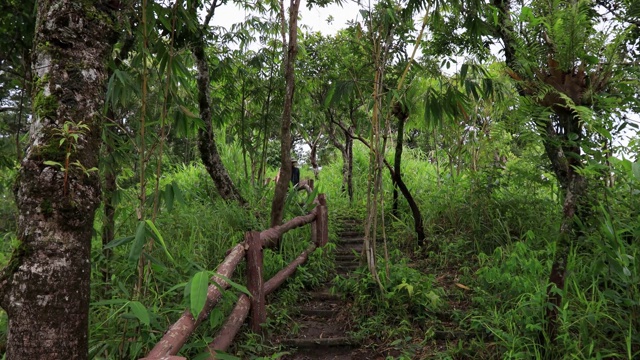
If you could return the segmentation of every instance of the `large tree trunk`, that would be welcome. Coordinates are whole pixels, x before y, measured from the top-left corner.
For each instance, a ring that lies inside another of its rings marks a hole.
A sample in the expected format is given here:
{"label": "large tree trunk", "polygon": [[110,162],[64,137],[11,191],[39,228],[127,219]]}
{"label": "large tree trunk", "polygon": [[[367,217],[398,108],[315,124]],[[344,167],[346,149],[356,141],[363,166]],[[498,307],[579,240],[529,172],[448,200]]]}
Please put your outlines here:
{"label": "large tree trunk", "polygon": [[[16,191],[16,199],[19,209],[18,236],[21,243],[1,277],[1,303],[9,317],[9,330],[6,357],[12,359],[86,359],[88,355],[88,322],[90,279],[90,250],[95,211],[100,201],[100,180],[97,172],[84,170],[97,167],[102,123],[101,113],[107,75],[106,63],[117,37],[114,24],[117,1],[80,2],[68,0],[38,1],[36,33],[34,44],[34,120],[31,128],[29,146],[22,161]],[[81,166],[72,165],[77,161]]]}
{"label": "large tree trunk", "polygon": [[297,47],[297,22],[300,0],[291,0],[289,10],[289,39],[285,67],[285,80],[286,86],[282,120],[281,127],[281,162],[280,175],[276,184],[274,197],[272,202],[271,213],[271,227],[282,224],[284,205],[288,189],[288,185],[291,177],[291,157],[290,153],[292,144],[291,137],[291,118],[295,88],[295,63],[298,50]]}
{"label": "large tree trunk", "polygon": [[193,54],[196,60],[198,97],[200,117],[204,123],[204,128],[199,129],[198,136],[198,145],[203,163],[214,183],[218,192],[223,199],[227,201],[236,201],[241,205],[246,205],[246,200],[242,197],[230,178],[218,151],[212,123],[212,119],[209,84],[210,84],[210,76],[208,63],[205,51],[205,42],[200,36],[195,42],[193,50]]}

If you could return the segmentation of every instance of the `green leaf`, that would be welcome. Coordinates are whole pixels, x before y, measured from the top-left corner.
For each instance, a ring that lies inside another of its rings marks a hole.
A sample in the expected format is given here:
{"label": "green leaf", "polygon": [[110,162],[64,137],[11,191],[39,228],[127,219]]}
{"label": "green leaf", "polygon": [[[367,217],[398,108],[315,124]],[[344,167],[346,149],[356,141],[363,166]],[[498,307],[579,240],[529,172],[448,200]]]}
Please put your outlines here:
{"label": "green leaf", "polygon": [[179,186],[174,180],[171,185],[172,185],[174,197],[178,200],[179,203],[184,204],[185,202],[182,191]]}
{"label": "green leaf", "polygon": [[167,211],[171,212],[173,208],[174,196],[173,188],[172,184],[167,184],[165,188],[164,194],[164,198],[167,209]]}
{"label": "green leaf", "polygon": [[209,317],[210,319],[210,325],[211,329],[214,329],[218,327],[223,324],[224,320],[225,320],[224,313],[220,308],[221,307],[215,307],[211,312]]}
{"label": "green leaf", "polygon": [[140,257],[143,248],[146,240],[146,230],[145,221],[139,221],[136,231],[134,243],[133,244],[128,257],[129,262],[133,263],[137,262]]}
{"label": "green leaf", "polygon": [[150,324],[150,320],[148,312],[145,306],[139,302],[137,301],[133,301],[129,303],[129,304],[131,311],[140,322],[141,323],[145,325],[149,325]]}
{"label": "green leaf", "polygon": [[43,164],[50,166],[55,166],[62,167],[62,164],[54,161],[52,161],[46,160],[48,161],[44,161]]}
{"label": "green leaf", "polygon": [[220,360],[240,360],[240,358],[226,353],[222,352],[216,350],[215,357]]}
{"label": "green leaf", "polygon": [[636,162],[635,162],[631,164],[631,166],[632,172],[636,180],[640,180],[640,163]]}
{"label": "green leaf", "polygon": [[179,105],[180,110],[187,116],[191,118],[198,118],[200,117],[196,115],[183,105]]}
{"label": "green leaf", "polygon": [[464,81],[466,78],[469,66],[467,63],[463,63],[461,67],[460,72],[461,81]]}
{"label": "green leaf", "polygon": [[166,246],[166,244],[161,234],[154,224],[151,220],[146,220],[146,222],[149,227],[155,235],[156,238],[162,247],[165,253],[169,259],[173,262],[175,261],[171,254],[169,252]]}
{"label": "green leaf", "polygon": [[245,286],[239,284],[234,282],[228,278],[224,276],[214,272],[215,276],[216,276],[227,282],[230,286],[239,291],[251,297],[252,296],[251,294]]}
{"label": "green leaf", "polygon": [[208,289],[209,277],[209,271],[202,271],[197,273],[196,273],[192,279],[190,289],[190,308],[192,315],[196,320],[203,309],[206,302]]}
{"label": "green leaf", "polygon": [[127,236],[129,237],[125,237],[117,239],[116,239],[110,242],[104,246],[104,249],[110,249],[121,245],[126,244],[133,240],[136,237],[134,236]]}

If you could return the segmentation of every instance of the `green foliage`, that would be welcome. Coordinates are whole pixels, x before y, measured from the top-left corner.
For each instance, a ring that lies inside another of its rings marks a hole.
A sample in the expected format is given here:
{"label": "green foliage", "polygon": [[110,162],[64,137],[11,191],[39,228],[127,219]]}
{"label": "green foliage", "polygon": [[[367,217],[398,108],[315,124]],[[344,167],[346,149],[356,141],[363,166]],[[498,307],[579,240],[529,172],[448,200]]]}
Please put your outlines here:
{"label": "green foliage", "polygon": [[383,280],[384,290],[381,294],[379,289],[370,272],[365,268],[360,268],[355,275],[347,278],[338,278],[334,281],[338,290],[352,298],[359,326],[355,336],[359,338],[377,338],[385,341],[390,340],[403,339],[414,332],[414,327],[431,319],[444,306],[442,290],[434,286],[434,276],[429,276],[407,266],[407,259],[402,257],[401,252],[395,252],[389,265],[389,277],[386,277],[384,270],[386,265],[383,259],[379,259],[380,268],[379,277]]}

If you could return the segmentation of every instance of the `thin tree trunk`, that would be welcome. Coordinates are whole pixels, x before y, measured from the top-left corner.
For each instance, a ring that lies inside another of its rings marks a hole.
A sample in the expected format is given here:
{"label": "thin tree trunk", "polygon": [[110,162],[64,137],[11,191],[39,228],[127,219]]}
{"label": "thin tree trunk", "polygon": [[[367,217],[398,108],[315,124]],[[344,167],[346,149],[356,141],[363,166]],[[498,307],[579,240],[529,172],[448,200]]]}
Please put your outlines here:
{"label": "thin tree trunk", "polygon": [[[108,283],[110,277],[109,266],[110,264],[109,259],[111,254],[111,250],[105,248],[105,245],[114,240],[115,234],[115,206],[113,199],[115,193],[117,189],[117,175],[116,164],[112,161],[108,161],[105,166],[104,175],[103,204],[104,211],[103,218],[102,235],[103,255],[105,259],[104,267],[102,270],[104,283]],[[106,141],[105,146],[106,153],[104,157],[110,160],[113,159],[114,150],[112,144],[107,143]]]}
{"label": "thin tree trunk", "polygon": [[[408,117],[408,113],[402,109],[400,104],[396,102],[395,106],[394,113],[398,120],[398,127],[397,132],[396,147],[394,157],[394,171],[397,178],[401,178],[401,161],[402,157],[403,145],[404,125]],[[393,195],[392,212],[397,218],[398,214],[398,186],[396,181],[394,177],[393,182]]]}
{"label": "thin tree trunk", "polygon": [[269,83],[267,91],[267,97],[262,116],[263,122],[262,127],[263,137],[262,150],[260,156],[260,161],[258,179],[260,183],[262,183],[266,173],[266,167],[267,147],[269,138],[268,123],[268,116],[270,112],[270,106],[272,90],[273,72],[273,64],[270,68]]}
{"label": "thin tree trunk", "polygon": [[[16,159],[18,163],[22,158],[20,140],[20,136],[22,124],[22,120],[24,107],[24,97],[26,89],[24,85],[20,91],[20,97],[19,110],[17,116],[17,124],[15,137],[16,155]],[[24,79],[22,83],[24,84]]]}
{"label": "thin tree trunk", "polygon": [[[97,167],[99,154],[102,104],[107,73],[106,65],[117,36],[114,23],[116,18],[113,1],[80,2],[67,0],[38,2],[36,35],[34,41],[34,118],[28,147],[20,168],[15,201],[19,208],[18,235],[21,244],[15,251],[9,264],[0,278],[0,300],[9,317],[9,328],[6,357],[13,360],[32,359],[88,359],[88,323],[90,280],[90,254],[94,215],[100,201],[100,180],[97,172],[85,172],[81,168],[72,166],[66,169],[45,162],[54,161],[64,165],[67,156],[73,164],[76,160],[86,169]],[[69,140],[71,147],[58,145],[61,139]]]}
{"label": "thin tree trunk", "polygon": [[[295,62],[298,50],[297,47],[297,22],[300,0],[291,0],[289,10],[289,36],[288,49],[286,53],[285,76],[286,85],[282,120],[281,127],[281,162],[280,175],[276,184],[274,197],[272,202],[271,213],[271,227],[276,226],[281,224],[283,217],[284,205],[289,183],[291,176],[291,157],[290,153],[292,144],[291,137],[291,121],[295,87]],[[281,9],[282,14],[285,9]],[[282,32],[284,33],[284,24]]]}
{"label": "thin tree trunk", "polygon": [[248,202],[242,197],[230,178],[218,151],[212,122],[212,118],[209,86],[210,80],[209,68],[204,48],[205,44],[203,39],[200,36],[196,41],[192,52],[196,60],[197,75],[198,98],[200,117],[204,123],[204,128],[199,129],[198,134],[198,145],[203,163],[214,183],[218,192],[223,199],[227,201],[235,201],[244,207]]}
{"label": "thin tree trunk", "polygon": [[562,222],[556,244],[556,253],[549,279],[548,298],[547,302],[553,306],[547,306],[545,327],[546,339],[542,333],[540,339],[540,345],[546,349],[548,344],[555,345],[558,334],[558,321],[559,309],[562,303],[567,273],[567,261],[571,246],[575,243],[580,232],[576,224],[584,221],[584,212],[580,210],[586,188],[586,180],[580,173],[579,169],[583,166],[580,156],[580,145],[576,144],[565,146],[568,135],[574,131],[578,134],[581,133],[579,120],[570,113],[557,114],[559,121],[563,126],[564,130],[562,134],[557,133],[551,120],[547,123],[544,144],[546,152],[564,195]]}
{"label": "thin tree trunk", "polygon": [[348,194],[350,202],[352,202],[354,194],[353,179],[353,129],[351,126],[345,133],[345,163],[344,168],[345,172],[344,174],[346,181],[347,194]]}
{"label": "thin tree trunk", "polygon": [[[401,177],[397,177],[393,167],[385,158],[383,162],[389,171],[392,179],[396,182],[400,191],[406,199],[414,217],[414,228],[416,232],[418,245],[423,246],[426,239],[423,223],[420,211],[418,206],[405,183],[404,182]],[[358,136],[353,136],[370,149],[372,149],[371,145],[363,138]]]}
{"label": "thin tree trunk", "polygon": [[318,166],[317,157],[318,139],[317,139],[309,144],[311,149],[310,152],[310,160],[312,167],[314,175],[315,180],[318,180],[319,167]]}

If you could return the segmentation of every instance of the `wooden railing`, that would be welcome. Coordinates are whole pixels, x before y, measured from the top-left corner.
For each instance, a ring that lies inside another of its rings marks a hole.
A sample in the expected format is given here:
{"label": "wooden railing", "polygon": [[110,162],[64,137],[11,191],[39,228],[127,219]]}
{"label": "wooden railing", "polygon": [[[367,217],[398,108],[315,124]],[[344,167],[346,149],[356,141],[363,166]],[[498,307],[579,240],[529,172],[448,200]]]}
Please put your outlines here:
{"label": "wooden railing", "polygon": [[[252,297],[241,294],[231,314],[212,342],[208,346],[211,353],[210,359],[215,359],[216,351],[226,352],[250,312],[250,326],[253,332],[261,332],[261,325],[266,321],[265,296],[277,289],[287,278],[293,274],[298,266],[306,261],[309,255],[318,247],[324,246],[328,241],[328,216],[325,195],[320,193],[314,202],[316,206],[309,214],[297,217],[281,225],[260,232],[254,231],[245,233],[244,241],[229,250],[226,257],[217,268],[217,274],[229,279],[240,261],[245,257],[247,262],[247,288]],[[193,317],[190,310],[186,309],[181,316],[169,329],[160,340],[143,360],[177,360],[186,358],[176,355],[197,327],[206,319],[221,297],[221,290],[229,287],[229,283],[217,276],[212,276],[211,281],[217,283],[209,286],[205,305],[197,319]],[[303,226],[310,223],[312,231],[312,242],[298,257],[269,280],[265,282],[263,278],[263,248],[274,245],[279,238],[288,231]]]}

